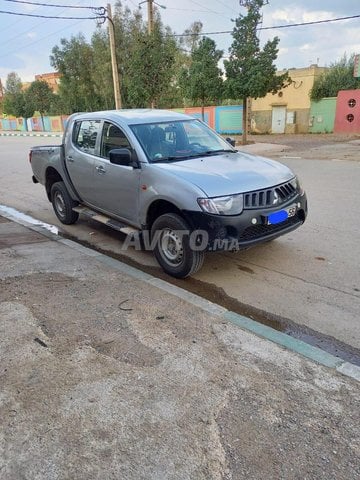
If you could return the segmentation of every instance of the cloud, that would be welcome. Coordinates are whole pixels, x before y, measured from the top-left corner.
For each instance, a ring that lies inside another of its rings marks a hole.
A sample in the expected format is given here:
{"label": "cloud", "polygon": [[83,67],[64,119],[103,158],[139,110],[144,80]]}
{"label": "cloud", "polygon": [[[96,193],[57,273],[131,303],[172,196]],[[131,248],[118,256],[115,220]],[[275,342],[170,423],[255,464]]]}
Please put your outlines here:
{"label": "cloud", "polygon": [[300,52],[301,51],[306,51],[311,50],[315,47],[314,46],[308,43],[305,44],[299,47]]}
{"label": "cloud", "polygon": [[[272,25],[276,25],[280,22],[287,24],[298,23],[310,22],[322,20],[326,20],[335,17],[334,13],[330,11],[324,10],[309,11],[302,8],[297,8],[287,7],[283,9],[278,9],[272,12],[269,16]],[[268,17],[265,18],[268,20]]]}

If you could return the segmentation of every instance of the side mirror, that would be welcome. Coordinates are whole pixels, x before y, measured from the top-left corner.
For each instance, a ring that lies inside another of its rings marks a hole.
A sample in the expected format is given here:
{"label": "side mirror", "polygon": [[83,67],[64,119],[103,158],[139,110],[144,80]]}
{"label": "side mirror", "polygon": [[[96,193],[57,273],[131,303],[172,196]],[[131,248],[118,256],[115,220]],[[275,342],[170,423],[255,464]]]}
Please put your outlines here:
{"label": "side mirror", "polygon": [[233,147],[235,147],[236,142],[235,141],[233,138],[229,137],[228,136],[225,140]]}
{"label": "side mirror", "polygon": [[133,160],[132,154],[130,150],[126,148],[119,148],[115,149],[111,149],[109,153],[109,157],[110,163],[118,165],[126,166],[130,166],[136,168],[138,168],[138,164],[137,162]]}

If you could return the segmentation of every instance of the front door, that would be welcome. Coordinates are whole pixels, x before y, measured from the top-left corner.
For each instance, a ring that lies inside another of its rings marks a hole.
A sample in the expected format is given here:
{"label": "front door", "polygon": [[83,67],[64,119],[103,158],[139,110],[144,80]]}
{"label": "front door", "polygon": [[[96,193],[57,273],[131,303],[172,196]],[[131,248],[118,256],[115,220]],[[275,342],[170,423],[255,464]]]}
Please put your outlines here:
{"label": "front door", "polygon": [[272,111],[272,133],[275,134],[281,134],[285,133],[286,108],[285,106],[273,106]]}
{"label": "front door", "polygon": [[99,150],[100,155],[94,160],[93,183],[93,199],[92,204],[103,211],[116,216],[131,223],[138,224],[138,205],[141,169],[128,166],[118,165],[110,163],[109,158],[109,153],[111,149],[118,148],[132,148],[126,136],[119,127],[108,122],[104,122]]}

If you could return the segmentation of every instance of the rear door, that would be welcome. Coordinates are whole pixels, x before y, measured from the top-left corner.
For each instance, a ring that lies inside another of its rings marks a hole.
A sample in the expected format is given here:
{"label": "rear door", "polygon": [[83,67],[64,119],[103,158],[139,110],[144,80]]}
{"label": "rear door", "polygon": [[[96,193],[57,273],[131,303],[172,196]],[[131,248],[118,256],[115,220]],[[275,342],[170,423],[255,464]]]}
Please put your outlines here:
{"label": "rear door", "polygon": [[66,166],[71,180],[77,192],[83,201],[89,203],[93,203],[94,199],[94,184],[93,182],[94,164],[96,157],[95,153],[97,150],[100,139],[102,122],[99,120],[81,120],[74,123],[71,142],[66,146],[65,157]]}
{"label": "rear door", "polygon": [[133,147],[122,129],[110,122],[105,121],[103,125],[102,133],[99,144],[99,152],[100,156],[96,157],[93,167],[94,188],[93,197],[93,205],[105,212],[109,213],[134,224],[138,224],[138,206],[141,169],[127,166],[111,164],[109,160],[109,153],[111,149],[118,148],[127,148],[132,151]]}

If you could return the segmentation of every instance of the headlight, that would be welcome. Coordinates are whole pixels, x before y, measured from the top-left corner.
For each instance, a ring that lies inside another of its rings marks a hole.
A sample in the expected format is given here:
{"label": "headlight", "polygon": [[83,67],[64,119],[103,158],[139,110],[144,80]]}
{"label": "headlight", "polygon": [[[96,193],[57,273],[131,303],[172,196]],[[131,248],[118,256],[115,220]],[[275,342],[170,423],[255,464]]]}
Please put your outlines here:
{"label": "headlight", "polygon": [[294,176],[296,177],[291,181],[291,183],[296,191],[298,191],[300,195],[303,195],[304,193],[304,187],[303,189],[302,184],[298,176]]}
{"label": "headlight", "polygon": [[243,210],[243,194],[238,194],[236,195],[232,195],[220,197],[208,198],[199,198],[198,203],[202,210],[207,213],[221,215],[236,215],[240,214]]}

